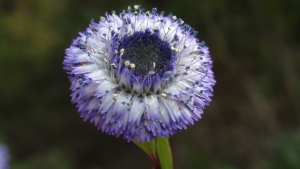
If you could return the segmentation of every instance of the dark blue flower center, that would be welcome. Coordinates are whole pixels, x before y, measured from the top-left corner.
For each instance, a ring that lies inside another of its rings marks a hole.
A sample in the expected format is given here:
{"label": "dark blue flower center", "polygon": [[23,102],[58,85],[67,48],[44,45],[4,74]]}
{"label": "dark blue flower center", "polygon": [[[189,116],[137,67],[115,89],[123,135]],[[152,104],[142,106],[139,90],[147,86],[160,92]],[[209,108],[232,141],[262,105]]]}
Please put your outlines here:
{"label": "dark blue flower center", "polygon": [[151,70],[161,75],[166,71],[173,70],[172,62],[174,61],[174,56],[173,52],[170,47],[170,44],[166,41],[162,40],[157,32],[152,33],[148,29],[144,32],[136,32],[131,35],[126,35],[121,39],[119,44],[118,51],[124,48],[124,52],[122,56],[122,60],[124,61],[128,60],[131,63],[135,64],[135,68],[133,70],[134,74],[140,76],[145,77]]}

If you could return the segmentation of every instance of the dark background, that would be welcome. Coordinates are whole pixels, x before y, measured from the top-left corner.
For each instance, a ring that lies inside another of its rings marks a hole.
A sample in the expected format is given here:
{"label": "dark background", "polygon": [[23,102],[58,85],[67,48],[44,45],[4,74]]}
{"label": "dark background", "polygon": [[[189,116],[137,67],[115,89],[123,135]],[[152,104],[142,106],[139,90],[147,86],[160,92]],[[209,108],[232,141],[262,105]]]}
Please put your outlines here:
{"label": "dark background", "polygon": [[66,72],[62,68],[65,50],[78,35],[78,31],[84,31],[92,17],[98,22],[100,16],[113,10],[120,12],[129,5],[141,4],[147,11],[157,6],[159,11],[164,10],[166,15],[171,12],[199,31],[198,38],[205,41],[209,47],[214,64],[214,70],[217,82],[212,103],[206,109],[202,119],[186,130],[170,138],[174,159],[174,169],[291,169],[300,169],[300,65],[300,0],[200,0],[143,0],[139,1],[131,0],[125,1],[107,0],[0,0],[0,140],[10,148],[11,169],[150,169],[152,164],[148,156],[134,145],[122,139],[102,133],[89,123],[84,123],[70,101],[69,83]]}

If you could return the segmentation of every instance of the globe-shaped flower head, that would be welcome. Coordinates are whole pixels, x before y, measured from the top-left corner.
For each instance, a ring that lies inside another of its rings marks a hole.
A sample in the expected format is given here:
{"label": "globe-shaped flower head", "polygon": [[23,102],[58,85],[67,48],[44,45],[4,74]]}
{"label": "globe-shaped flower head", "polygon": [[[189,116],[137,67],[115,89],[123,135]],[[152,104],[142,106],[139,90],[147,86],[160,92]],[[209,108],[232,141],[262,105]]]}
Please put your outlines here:
{"label": "globe-shaped flower head", "polygon": [[8,149],[5,145],[1,145],[0,143],[0,169],[8,169],[9,167],[9,162]]}
{"label": "globe-shaped flower head", "polygon": [[130,7],[118,15],[113,11],[111,15],[106,13],[106,17],[100,17],[100,23],[95,23],[93,19],[89,26],[72,44],[66,51],[66,56],[63,63],[70,76],[72,95],[72,102],[77,104],[78,110],[84,120],[88,120],[104,132],[118,136],[122,135],[129,141],[149,141],[158,137],[168,137],[192,124],[201,117],[204,107],[209,104],[215,82],[212,70],[212,63],[207,46],[195,37],[197,32],[182,20],[172,15],[165,16],[157,13],[157,8],[145,12],[140,6],[135,5],[133,11]]}

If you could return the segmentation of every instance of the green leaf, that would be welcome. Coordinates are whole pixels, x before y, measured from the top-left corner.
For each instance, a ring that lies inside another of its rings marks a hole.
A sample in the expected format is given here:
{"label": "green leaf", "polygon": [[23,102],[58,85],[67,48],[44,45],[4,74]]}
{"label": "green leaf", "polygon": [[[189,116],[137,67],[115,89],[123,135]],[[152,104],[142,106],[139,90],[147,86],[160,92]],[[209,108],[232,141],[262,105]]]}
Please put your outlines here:
{"label": "green leaf", "polygon": [[156,148],[155,141],[150,141],[152,142],[143,142],[145,143],[139,142],[135,142],[135,144],[139,147],[145,152],[147,153],[152,160],[154,168],[152,169],[160,169],[159,164],[159,163],[156,152]]}
{"label": "green leaf", "polygon": [[156,150],[155,145],[155,141],[150,141],[152,142],[143,142],[145,143],[140,142],[136,142],[134,143],[150,156],[151,159],[153,159],[153,157],[156,157],[156,152],[155,148]]}
{"label": "green leaf", "polygon": [[162,169],[173,169],[173,166],[172,155],[168,139],[166,138],[157,137],[157,152],[161,168]]}

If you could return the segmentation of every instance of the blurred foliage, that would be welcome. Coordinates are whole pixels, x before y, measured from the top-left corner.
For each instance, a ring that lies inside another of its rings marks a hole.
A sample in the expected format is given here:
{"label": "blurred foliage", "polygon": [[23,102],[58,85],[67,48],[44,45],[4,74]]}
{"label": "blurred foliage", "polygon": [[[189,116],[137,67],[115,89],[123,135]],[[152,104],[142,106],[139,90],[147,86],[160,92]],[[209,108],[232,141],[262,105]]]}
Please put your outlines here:
{"label": "blurred foliage", "polygon": [[300,133],[299,131],[295,133],[294,132],[290,133],[291,132],[288,133],[286,138],[285,139],[276,155],[272,168],[277,169],[287,168],[290,169],[298,169],[300,166],[300,145],[299,147],[300,141]]}
{"label": "blurred foliage", "polygon": [[217,82],[212,103],[205,111],[204,118],[186,130],[173,136],[171,140],[175,169],[187,168],[232,169],[241,168],[248,169],[289,168],[293,169],[300,168],[299,132],[300,116],[300,66],[300,42],[300,23],[300,0],[248,0],[244,1],[234,0],[223,1],[219,0],[139,0],[120,1],[116,0],[91,0],[87,1],[71,0],[0,0],[0,76],[2,81],[0,85],[0,135],[9,147],[11,156],[12,169],[88,169],[151,168],[151,162],[146,155],[133,144],[102,133],[89,123],[83,123],[74,105],[70,101],[69,81],[65,72],[62,68],[62,61],[64,57],[64,51],[78,35],[78,31],[84,31],[92,17],[96,20],[107,11],[120,11],[129,5],[140,4],[148,10],[155,6],[167,13],[172,12],[199,31],[199,37],[210,47]]}

